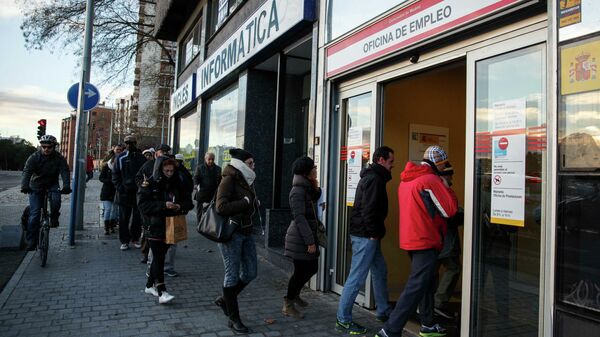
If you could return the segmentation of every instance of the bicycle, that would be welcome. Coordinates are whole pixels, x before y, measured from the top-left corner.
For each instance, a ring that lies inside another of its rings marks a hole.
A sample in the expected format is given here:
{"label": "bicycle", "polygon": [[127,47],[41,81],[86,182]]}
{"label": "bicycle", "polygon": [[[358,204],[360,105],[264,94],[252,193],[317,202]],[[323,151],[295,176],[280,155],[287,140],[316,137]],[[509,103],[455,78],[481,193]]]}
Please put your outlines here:
{"label": "bicycle", "polygon": [[49,243],[50,219],[50,215],[48,210],[49,198],[49,192],[46,188],[44,191],[43,202],[41,210],[41,216],[39,232],[38,244],[37,249],[40,251],[41,267],[45,267],[47,262]]}

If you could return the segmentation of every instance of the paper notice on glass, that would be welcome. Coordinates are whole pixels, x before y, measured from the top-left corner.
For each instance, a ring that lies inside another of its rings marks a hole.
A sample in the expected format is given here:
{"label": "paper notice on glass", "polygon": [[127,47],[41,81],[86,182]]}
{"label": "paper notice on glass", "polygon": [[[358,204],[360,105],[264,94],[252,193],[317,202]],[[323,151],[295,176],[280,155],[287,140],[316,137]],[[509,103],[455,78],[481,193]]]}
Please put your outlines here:
{"label": "paper notice on glass", "polygon": [[348,147],[359,146],[363,143],[362,142],[363,132],[362,127],[352,127],[348,129],[347,143]]}
{"label": "paper notice on glass", "polygon": [[495,102],[492,107],[493,111],[493,131],[498,131],[522,129],[526,127],[526,98],[521,98],[519,99],[508,100]]}
{"label": "paper notice on glass", "polygon": [[493,149],[491,184],[491,223],[524,227],[525,195],[525,168],[526,146],[526,134],[518,134],[514,135],[496,136],[492,137]]}
{"label": "paper notice on glass", "polygon": [[346,202],[347,206],[352,207],[354,203],[357,186],[360,179],[360,173],[362,168],[359,166],[353,166],[347,165],[347,181]]}
{"label": "paper notice on glass", "polygon": [[360,169],[362,166],[362,149],[348,149],[348,157],[347,159],[349,168],[350,167],[357,167]]}

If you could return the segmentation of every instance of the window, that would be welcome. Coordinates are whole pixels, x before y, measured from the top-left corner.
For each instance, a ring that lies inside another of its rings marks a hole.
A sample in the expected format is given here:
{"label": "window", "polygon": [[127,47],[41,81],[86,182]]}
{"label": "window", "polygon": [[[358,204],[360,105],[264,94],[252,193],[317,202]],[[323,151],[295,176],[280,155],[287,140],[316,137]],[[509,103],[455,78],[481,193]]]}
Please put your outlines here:
{"label": "window", "polygon": [[211,34],[217,31],[226,20],[245,0],[213,0],[211,4],[211,19],[210,30]]}
{"label": "window", "polygon": [[197,111],[179,119],[179,153],[184,156],[184,166],[193,173],[197,164],[199,148],[199,115]]}
{"label": "window", "polygon": [[193,28],[183,40],[179,47],[179,69],[180,71],[184,70],[189,63],[200,53],[201,47],[202,20],[200,17],[195,24]]}
{"label": "window", "polygon": [[596,62],[600,59],[600,35],[560,47],[560,90],[558,120],[558,151],[559,155],[557,221],[557,255],[556,296],[560,309],[583,311],[597,318],[600,317],[600,272],[597,258],[600,253],[600,223],[597,218],[600,205],[600,84]]}
{"label": "window", "polygon": [[229,149],[236,147],[237,139],[238,103],[238,86],[236,84],[225,90],[209,100],[207,107],[208,111],[209,130],[208,151],[215,154],[215,163],[221,167],[230,162]]}
{"label": "window", "polygon": [[327,37],[329,41],[333,40],[386,11],[406,1],[390,0],[367,1],[359,0],[328,0],[328,21],[327,25],[328,33]]}

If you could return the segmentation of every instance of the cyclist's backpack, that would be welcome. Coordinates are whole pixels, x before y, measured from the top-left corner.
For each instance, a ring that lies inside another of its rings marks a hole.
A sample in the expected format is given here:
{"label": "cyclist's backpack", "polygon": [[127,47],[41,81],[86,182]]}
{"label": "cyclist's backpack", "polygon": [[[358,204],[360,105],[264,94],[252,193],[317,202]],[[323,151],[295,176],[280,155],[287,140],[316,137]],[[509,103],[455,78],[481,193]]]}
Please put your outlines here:
{"label": "cyclist's backpack", "polygon": [[30,206],[27,206],[24,210],[22,215],[21,218],[21,222],[22,230],[25,231],[27,230],[28,222],[29,220]]}

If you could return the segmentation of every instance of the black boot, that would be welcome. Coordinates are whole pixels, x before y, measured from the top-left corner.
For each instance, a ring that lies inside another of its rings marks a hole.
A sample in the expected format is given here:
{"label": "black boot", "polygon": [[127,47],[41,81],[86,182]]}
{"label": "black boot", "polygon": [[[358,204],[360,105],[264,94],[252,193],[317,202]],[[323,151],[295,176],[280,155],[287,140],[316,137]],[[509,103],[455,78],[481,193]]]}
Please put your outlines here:
{"label": "black boot", "polygon": [[237,297],[238,296],[248,284],[249,283],[247,283],[240,281],[234,286],[235,293]]}
{"label": "black boot", "polygon": [[236,332],[241,333],[248,333],[249,330],[242,322],[239,315],[239,309],[237,299],[237,295],[235,291],[236,286],[232,287],[224,287],[223,290],[224,298],[227,308],[227,312],[229,313],[229,317],[228,326]]}
{"label": "black boot", "polygon": [[111,220],[105,220],[104,223],[104,233],[105,235],[109,235],[110,233],[110,229],[111,225],[110,224]]}
{"label": "black boot", "polygon": [[227,315],[228,318],[229,314],[227,310],[227,306],[225,300],[223,296],[219,296],[213,303],[218,306],[219,306],[225,315],[226,317]]}

